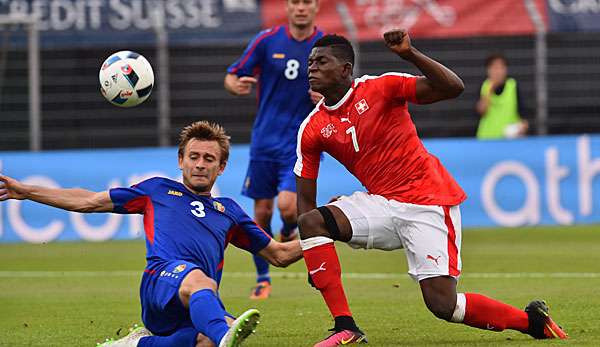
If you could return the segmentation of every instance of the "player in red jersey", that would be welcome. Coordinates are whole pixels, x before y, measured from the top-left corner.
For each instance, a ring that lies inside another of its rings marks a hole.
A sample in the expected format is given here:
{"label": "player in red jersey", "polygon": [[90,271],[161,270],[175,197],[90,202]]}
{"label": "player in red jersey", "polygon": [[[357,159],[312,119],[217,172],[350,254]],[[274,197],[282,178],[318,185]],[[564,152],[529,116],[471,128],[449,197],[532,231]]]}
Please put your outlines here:
{"label": "player in red jersey", "polygon": [[[438,318],[479,328],[497,331],[512,329],[540,338],[567,338],[566,334],[549,318],[547,305],[542,301],[532,301],[524,311],[479,294],[457,293],[456,287],[461,268],[460,250],[461,228],[459,205],[467,196],[436,157],[428,153],[420,141],[407,109],[407,102],[425,104],[457,97],[464,89],[463,82],[454,72],[413,48],[408,34],[401,29],[384,33],[385,44],[397,55],[415,65],[425,75],[420,77],[398,73],[387,73],[380,76],[365,76],[352,80],[354,53],[349,42],[341,36],[327,35],[316,42],[309,57],[309,81],[312,89],[325,97],[302,124],[298,133],[297,162],[294,170],[297,177],[299,224],[303,252],[311,282],[321,293],[335,321],[334,333],[314,346],[323,347],[366,342],[366,335],[357,327],[350,311],[341,281],[341,269],[334,245],[335,240],[343,241],[355,248],[372,248],[388,250],[406,248],[410,276],[419,283],[426,306]],[[368,192],[358,192],[318,208],[316,204],[316,181],[321,152],[327,152],[343,164],[366,188]]]}

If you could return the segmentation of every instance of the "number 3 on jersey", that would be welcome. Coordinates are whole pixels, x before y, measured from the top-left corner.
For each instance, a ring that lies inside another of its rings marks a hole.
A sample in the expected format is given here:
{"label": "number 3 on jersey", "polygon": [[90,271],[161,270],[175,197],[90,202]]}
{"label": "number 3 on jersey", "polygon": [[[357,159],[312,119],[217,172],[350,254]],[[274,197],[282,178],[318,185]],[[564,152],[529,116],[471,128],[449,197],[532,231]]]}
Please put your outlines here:
{"label": "number 3 on jersey", "polygon": [[197,201],[194,201],[189,204],[194,207],[191,211],[195,216],[200,218],[205,217],[206,214],[204,210],[204,206],[201,202]]}
{"label": "number 3 on jersey", "polygon": [[294,59],[289,59],[286,64],[286,68],[284,72],[285,77],[290,80],[293,80],[297,78],[298,74],[298,70],[300,66],[300,64],[298,60]]}

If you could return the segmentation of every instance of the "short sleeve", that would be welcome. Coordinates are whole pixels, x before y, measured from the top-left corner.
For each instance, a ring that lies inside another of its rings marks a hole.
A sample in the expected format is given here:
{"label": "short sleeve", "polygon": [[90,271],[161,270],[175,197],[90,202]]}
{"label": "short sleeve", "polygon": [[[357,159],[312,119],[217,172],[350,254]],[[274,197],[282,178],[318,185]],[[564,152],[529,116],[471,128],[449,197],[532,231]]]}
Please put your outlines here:
{"label": "short sleeve", "polygon": [[272,238],[251,219],[236,203],[231,200],[235,206],[235,215],[237,224],[230,229],[227,236],[228,242],[239,248],[255,254],[262,250],[262,249],[268,245]]}
{"label": "short sleeve", "polygon": [[297,143],[297,160],[294,169],[294,173],[299,177],[310,179],[316,179],[318,175],[322,149],[321,151],[320,140],[318,136],[320,133],[315,130],[314,122],[311,122],[312,116],[317,109],[314,110],[312,114],[307,117],[301,125],[299,129]]}
{"label": "short sleeve", "polygon": [[145,189],[150,184],[147,180],[127,188],[114,188],[109,190],[109,195],[114,206],[113,211],[114,213],[127,214],[143,214],[150,199]]}
{"label": "short sleeve", "polygon": [[261,61],[263,60],[265,48],[265,39],[275,33],[278,29],[266,29],[258,34],[252,39],[239,59],[230,66],[227,70],[228,73],[237,75],[238,77],[254,75],[255,68],[260,65]]}
{"label": "short sleeve", "polygon": [[416,82],[419,77],[403,73],[395,73],[386,73],[378,77],[375,82],[378,86],[384,96],[389,99],[401,99],[413,103],[418,103],[416,96]]}

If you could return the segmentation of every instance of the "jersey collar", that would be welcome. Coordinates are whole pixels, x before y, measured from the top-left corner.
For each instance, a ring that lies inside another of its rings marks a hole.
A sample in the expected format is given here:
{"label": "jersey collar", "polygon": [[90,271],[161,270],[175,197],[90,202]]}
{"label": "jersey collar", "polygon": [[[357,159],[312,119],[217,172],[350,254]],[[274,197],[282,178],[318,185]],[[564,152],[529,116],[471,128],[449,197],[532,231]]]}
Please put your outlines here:
{"label": "jersey collar", "polygon": [[353,87],[350,87],[346,93],[336,104],[332,106],[327,106],[323,101],[323,105],[326,110],[331,111],[337,110],[339,108],[349,99],[354,89]]}

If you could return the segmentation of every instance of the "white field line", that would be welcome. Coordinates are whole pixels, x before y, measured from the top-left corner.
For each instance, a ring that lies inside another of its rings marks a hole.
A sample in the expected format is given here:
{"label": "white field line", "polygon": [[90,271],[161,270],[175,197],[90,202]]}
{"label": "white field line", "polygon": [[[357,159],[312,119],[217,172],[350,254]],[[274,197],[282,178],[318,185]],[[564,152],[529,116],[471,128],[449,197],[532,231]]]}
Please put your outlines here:
{"label": "white field line", "polygon": [[[0,270],[0,278],[55,278],[98,277],[141,277],[142,271],[4,271]],[[536,272],[508,272],[504,273],[466,273],[461,275],[461,278],[474,279],[495,279],[528,278],[532,279],[561,278],[571,279],[586,278],[600,278],[600,272],[556,272],[552,273]],[[342,278],[351,279],[386,280],[409,279],[408,275],[404,274],[384,273],[344,273]],[[277,278],[297,278],[304,279],[308,276],[306,272],[272,272],[271,276]],[[255,277],[255,272],[224,272],[223,278],[251,278]]]}

